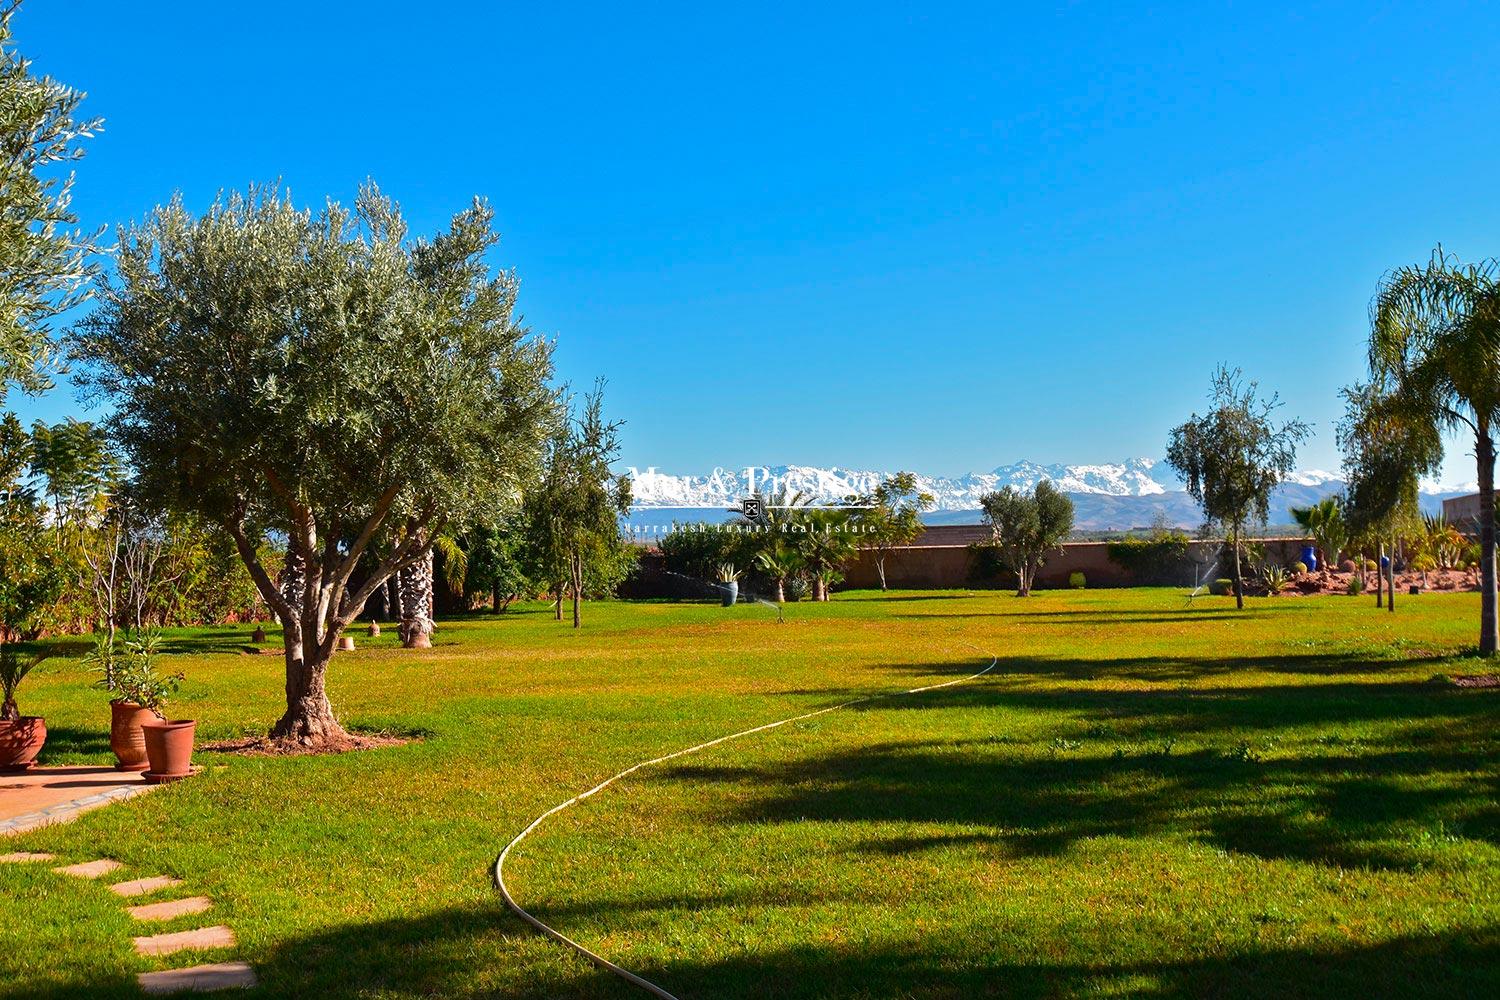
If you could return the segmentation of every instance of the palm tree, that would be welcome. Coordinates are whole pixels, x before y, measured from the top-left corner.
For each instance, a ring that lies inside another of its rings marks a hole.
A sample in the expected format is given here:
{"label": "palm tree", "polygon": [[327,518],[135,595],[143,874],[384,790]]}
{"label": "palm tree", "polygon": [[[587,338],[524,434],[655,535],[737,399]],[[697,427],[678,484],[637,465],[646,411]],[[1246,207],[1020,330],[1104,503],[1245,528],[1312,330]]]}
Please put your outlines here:
{"label": "palm tree", "polygon": [[1438,247],[1426,264],[1398,268],[1384,276],[1372,308],[1370,366],[1375,379],[1408,416],[1442,430],[1465,430],[1474,437],[1478,477],[1482,604],[1479,648],[1482,656],[1493,656],[1500,645],[1500,611],[1497,607],[1494,481],[1496,455],[1493,434],[1500,421],[1500,263],[1492,259],[1465,265]]}
{"label": "palm tree", "polygon": [[805,567],[792,533],[800,515],[804,511],[807,500],[801,492],[784,489],[767,498],[763,516],[759,523],[747,521],[745,525],[761,533],[753,560],[756,567],[766,573],[774,583],[774,597],[777,604],[785,603],[785,582]]}
{"label": "palm tree", "polygon": [[1336,567],[1339,557],[1349,541],[1347,524],[1344,516],[1342,499],[1331,495],[1309,507],[1291,508],[1290,512],[1297,524],[1303,528],[1312,536],[1321,556],[1324,569],[1328,570]]}

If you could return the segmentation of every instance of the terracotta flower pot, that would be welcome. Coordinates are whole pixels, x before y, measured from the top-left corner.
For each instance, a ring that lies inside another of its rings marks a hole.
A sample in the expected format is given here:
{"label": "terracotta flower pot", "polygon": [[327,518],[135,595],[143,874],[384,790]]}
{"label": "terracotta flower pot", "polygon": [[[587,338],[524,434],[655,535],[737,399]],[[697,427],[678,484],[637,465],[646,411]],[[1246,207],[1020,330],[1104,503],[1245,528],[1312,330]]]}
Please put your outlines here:
{"label": "terracotta flower pot", "polygon": [[340,636],[338,640],[337,647],[339,651],[353,652],[356,648],[354,638],[351,636]]}
{"label": "terracotta flower pot", "polygon": [[130,702],[116,700],[111,702],[111,715],[110,746],[117,758],[117,771],[143,771],[148,765],[145,737],[142,726],[145,722],[156,720],[156,715],[151,710]]}
{"label": "terracotta flower pot", "polygon": [[191,760],[196,724],[195,720],[166,720],[154,719],[143,724],[147,754],[150,766],[143,776],[148,783],[159,783],[178,780],[191,774]]}
{"label": "terracotta flower pot", "polygon": [[45,743],[47,731],[42,717],[23,716],[17,721],[0,721],[0,773],[15,773],[27,770],[34,765],[37,754]]}
{"label": "terracotta flower pot", "polygon": [[368,627],[368,635],[372,637],[380,636],[381,632],[380,625],[376,621],[371,621]]}
{"label": "terracotta flower pot", "polygon": [[252,633],[251,641],[255,643],[263,643],[267,641],[267,635],[263,627],[258,626]]}

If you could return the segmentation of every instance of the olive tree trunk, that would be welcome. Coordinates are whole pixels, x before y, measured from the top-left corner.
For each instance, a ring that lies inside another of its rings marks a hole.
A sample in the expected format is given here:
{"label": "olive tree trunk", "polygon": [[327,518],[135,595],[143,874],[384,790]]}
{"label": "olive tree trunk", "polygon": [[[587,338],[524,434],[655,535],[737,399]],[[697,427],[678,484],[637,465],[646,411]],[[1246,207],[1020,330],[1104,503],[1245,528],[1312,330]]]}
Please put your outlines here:
{"label": "olive tree trunk", "polygon": [[1241,563],[1241,542],[1239,525],[1232,527],[1231,536],[1231,542],[1233,550],[1233,586],[1237,609],[1244,610],[1244,593]]}

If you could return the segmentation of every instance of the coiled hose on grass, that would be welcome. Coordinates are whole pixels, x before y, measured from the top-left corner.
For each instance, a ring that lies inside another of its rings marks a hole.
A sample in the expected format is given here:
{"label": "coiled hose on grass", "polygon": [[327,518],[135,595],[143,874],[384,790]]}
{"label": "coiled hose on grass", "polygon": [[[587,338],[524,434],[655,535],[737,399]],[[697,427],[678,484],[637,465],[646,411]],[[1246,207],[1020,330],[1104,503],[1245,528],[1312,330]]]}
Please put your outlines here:
{"label": "coiled hose on grass", "polygon": [[[728,742],[863,703],[894,697],[921,693],[968,682],[991,672],[998,664],[998,657],[991,656],[989,664],[975,673],[940,683],[857,698],[832,706],[737,732],[632,765],[591,788],[553,807],[535,818],[507,844],[494,861],[492,868],[493,883],[512,912],[546,936],[575,951],[599,967],[663,1000],[679,1000],[675,996],[656,984],[610,961],[540,920],[520,906],[511,895],[504,881],[503,868],[509,853],[547,819],[587,799],[634,772]],[[984,655],[978,647],[969,646]]]}

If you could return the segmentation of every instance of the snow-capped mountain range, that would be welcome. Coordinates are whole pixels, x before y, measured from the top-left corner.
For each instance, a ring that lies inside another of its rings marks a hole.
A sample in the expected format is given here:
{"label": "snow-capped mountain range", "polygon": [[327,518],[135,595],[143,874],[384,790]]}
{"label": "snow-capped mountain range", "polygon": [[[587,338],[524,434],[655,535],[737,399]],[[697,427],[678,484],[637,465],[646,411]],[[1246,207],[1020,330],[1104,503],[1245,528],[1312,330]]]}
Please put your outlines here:
{"label": "snow-capped mountain range", "polygon": [[[1024,460],[986,472],[949,477],[916,473],[919,488],[935,497],[934,509],[926,518],[930,523],[973,518],[963,512],[978,511],[982,494],[1009,486],[1029,489],[1044,478],[1074,498],[1079,528],[1100,529],[1148,525],[1159,511],[1183,526],[1194,524],[1199,515],[1175,473],[1160,460],[1133,458],[1118,463],[1044,465]],[[783,489],[800,493],[811,502],[836,502],[852,495],[867,494],[893,470],[856,470],[837,467],[783,466],[720,467],[705,475],[672,475],[653,468],[629,468],[634,498],[632,521],[656,521],[674,511],[707,511],[734,506],[753,489],[767,496]],[[1305,470],[1292,474],[1274,496],[1272,522],[1288,522],[1287,507],[1314,502],[1344,488],[1340,475],[1320,470]],[[1473,484],[1449,486],[1423,483],[1424,506],[1436,507],[1440,498],[1474,491]]]}

